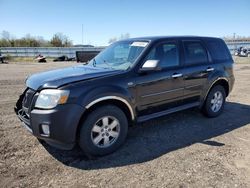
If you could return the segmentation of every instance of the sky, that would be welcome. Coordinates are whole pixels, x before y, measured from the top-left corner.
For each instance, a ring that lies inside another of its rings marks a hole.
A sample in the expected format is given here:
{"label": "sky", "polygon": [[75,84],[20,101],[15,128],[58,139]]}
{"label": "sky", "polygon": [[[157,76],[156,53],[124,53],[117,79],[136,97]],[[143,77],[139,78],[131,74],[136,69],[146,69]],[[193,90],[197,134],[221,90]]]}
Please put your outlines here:
{"label": "sky", "polygon": [[[0,33],[4,30],[9,32],[17,38],[23,37],[27,34],[34,36],[40,36],[48,40],[52,38],[53,34],[60,32],[66,35],[72,40],[74,44],[82,44],[82,38],[84,44],[101,45],[107,45],[110,38],[118,37],[122,34],[129,33],[131,37],[174,35],[192,35],[221,37],[228,36],[233,36],[233,32],[240,36],[250,36],[250,23],[249,19],[250,11],[250,0],[148,0],[53,0],[0,0]],[[83,36],[82,33],[82,25],[83,27]]]}

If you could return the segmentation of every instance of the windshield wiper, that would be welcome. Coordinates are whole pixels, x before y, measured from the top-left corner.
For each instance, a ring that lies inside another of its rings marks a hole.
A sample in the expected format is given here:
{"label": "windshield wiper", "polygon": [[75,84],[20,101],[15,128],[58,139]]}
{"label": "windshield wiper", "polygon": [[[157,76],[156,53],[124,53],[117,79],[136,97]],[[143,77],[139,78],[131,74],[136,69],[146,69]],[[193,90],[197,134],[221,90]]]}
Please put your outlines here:
{"label": "windshield wiper", "polygon": [[[114,69],[106,60],[102,59],[102,62],[108,66],[108,67],[104,69]],[[97,62],[95,58],[94,58],[92,60],[93,62],[92,64],[95,68],[97,64]]]}
{"label": "windshield wiper", "polygon": [[90,61],[86,61],[88,62],[83,62],[82,65],[88,65]]}
{"label": "windshield wiper", "polygon": [[96,61],[94,57],[93,60],[93,66],[96,67]]}

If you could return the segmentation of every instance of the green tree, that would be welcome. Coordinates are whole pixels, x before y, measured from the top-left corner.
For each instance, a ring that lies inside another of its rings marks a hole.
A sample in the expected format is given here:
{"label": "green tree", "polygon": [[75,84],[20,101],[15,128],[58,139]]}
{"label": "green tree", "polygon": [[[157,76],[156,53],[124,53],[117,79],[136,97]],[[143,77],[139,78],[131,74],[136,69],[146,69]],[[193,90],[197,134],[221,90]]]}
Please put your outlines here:
{"label": "green tree", "polygon": [[53,47],[51,46],[60,47],[68,47],[72,46],[72,42],[67,36],[62,34],[63,33],[56,33],[52,38],[50,41],[46,40],[42,37],[40,36],[36,37],[29,35],[31,34],[26,34],[24,37],[15,39],[8,31],[2,31],[0,35],[0,47]]}
{"label": "green tree", "polygon": [[50,42],[52,46],[57,47],[68,47],[72,46],[72,41],[70,40],[69,39],[67,36],[61,33],[55,33]]}

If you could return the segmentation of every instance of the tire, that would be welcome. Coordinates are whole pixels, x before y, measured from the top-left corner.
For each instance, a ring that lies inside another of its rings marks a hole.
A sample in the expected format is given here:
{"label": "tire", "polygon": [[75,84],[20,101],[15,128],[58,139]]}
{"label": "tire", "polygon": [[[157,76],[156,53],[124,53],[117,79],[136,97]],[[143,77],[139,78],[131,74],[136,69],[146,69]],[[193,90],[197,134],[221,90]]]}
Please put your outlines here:
{"label": "tire", "polygon": [[205,116],[206,115],[208,117],[213,118],[218,116],[223,112],[226,96],[225,90],[223,86],[219,85],[215,85],[209,92],[209,94],[208,94],[203,107],[203,110],[202,110]]}
{"label": "tire", "polygon": [[103,106],[98,108],[93,111],[88,115],[86,120],[82,123],[80,132],[79,141],[79,145],[83,152],[88,156],[101,156],[109,154],[113,152],[119,148],[124,142],[126,138],[128,129],[128,121],[126,116],[123,111],[119,108],[115,106],[110,105],[108,106]]}

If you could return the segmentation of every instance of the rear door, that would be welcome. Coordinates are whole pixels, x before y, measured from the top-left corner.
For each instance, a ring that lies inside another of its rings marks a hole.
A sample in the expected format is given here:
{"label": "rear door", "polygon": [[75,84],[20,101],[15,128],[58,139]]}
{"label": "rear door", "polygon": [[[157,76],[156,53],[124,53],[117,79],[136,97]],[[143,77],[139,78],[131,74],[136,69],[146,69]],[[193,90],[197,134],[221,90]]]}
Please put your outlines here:
{"label": "rear door", "polygon": [[198,102],[202,93],[205,84],[208,78],[209,74],[213,74],[214,68],[210,57],[206,48],[204,44],[201,40],[183,40],[182,43],[182,48],[184,56],[184,67],[185,67],[183,71],[184,87],[184,95],[183,100],[184,104],[189,103]]}

